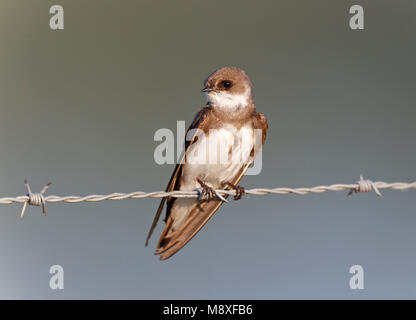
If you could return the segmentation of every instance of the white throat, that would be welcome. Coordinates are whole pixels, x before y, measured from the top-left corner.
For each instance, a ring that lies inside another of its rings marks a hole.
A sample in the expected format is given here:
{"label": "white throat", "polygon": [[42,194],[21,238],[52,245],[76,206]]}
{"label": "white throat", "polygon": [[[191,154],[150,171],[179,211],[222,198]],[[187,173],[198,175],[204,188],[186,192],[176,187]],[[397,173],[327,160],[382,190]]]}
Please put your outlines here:
{"label": "white throat", "polygon": [[227,92],[223,91],[218,91],[220,92],[214,91],[208,92],[206,95],[209,102],[215,106],[227,110],[232,111],[241,108],[247,107],[250,99],[250,90],[248,89],[242,94],[231,94]]}

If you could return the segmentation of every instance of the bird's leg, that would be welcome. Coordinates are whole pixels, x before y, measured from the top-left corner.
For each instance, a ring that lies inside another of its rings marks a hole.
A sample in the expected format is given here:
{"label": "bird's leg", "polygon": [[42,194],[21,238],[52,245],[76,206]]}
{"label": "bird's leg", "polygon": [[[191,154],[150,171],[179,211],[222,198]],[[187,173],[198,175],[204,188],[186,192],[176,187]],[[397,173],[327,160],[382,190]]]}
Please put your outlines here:
{"label": "bird's leg", "polygon": [[230,186],[234,191],[235,189],[236,193],[234,197],[234,200],[240,200],[245,193],[245,188],[241,186],[233,184],[229,182],[225,182],[224,184]]}
{"label": "bird's leg", "polygon": [[216,197],[216,193],[215,190],[202,181],[200,178],[196,178],[197,182],[201,185],[202,190],[200,195],[199,198],[200,201],[209,201]]}

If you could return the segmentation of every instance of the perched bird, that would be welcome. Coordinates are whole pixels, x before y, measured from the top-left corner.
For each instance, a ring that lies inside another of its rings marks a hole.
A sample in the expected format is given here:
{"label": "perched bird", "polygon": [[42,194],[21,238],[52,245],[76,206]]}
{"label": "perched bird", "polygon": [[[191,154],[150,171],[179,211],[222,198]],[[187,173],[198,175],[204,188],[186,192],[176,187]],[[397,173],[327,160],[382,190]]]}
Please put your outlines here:
{"label": "perched bird", "polygon": [[203,91],[206,95],[208,102],[196,115],[187,132],[185,144],[185,151],[180,162],[176,166],[168,185],[166,191],[182,190],[188,192],[202,187],[201,197],[197,199],[193,198],[177,198],[173,197],[163,198],[158,209],[146,241],[146,247],[166,202],[167,206],[165,220],[166,225],[160,237],[155,254],[160,255],[161,260],[167,259],[176,253],[192,239],[215,213],[224,201],[217,197],[214,189],[236,189],[235,201],[240,199],[245,189],[237,185],[264,144],[268,125],[265,116],[257,112],[253,100],[252,84],[244,71],[234,67],[226,67],[214,71],[205,81]]}

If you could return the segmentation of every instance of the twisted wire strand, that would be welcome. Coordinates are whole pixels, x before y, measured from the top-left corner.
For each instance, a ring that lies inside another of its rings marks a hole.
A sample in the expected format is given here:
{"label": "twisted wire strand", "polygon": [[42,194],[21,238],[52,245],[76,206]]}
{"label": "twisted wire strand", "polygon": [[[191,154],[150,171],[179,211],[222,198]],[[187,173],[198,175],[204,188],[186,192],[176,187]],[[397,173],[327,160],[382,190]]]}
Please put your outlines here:
{"label": "twisted wire strand", "polygon": [[[24,210],[28,204],[38,206],[42,205],[44,214],[46,214],[45,207],[46,203],[54,203],[61,202],[68,203],[97,202],[107,200],[120,200],[131,199],[154,198],[170,197],[187,198],[198,198],[202,194],[200,189],[193,191],[170,191],[172,192],[158,191],[148,192],[138,191],[130,193],[114,193],[106,195],[70,196],[55,196],[57,195],[43,196],[50,183],[39,193],[32,193],[27,185],[29,192],[26,196],[8,197],[0,198],[0,204],[24,203]],[[411,183],[398,182],[390,183],[381,181],[373,182],[370,180],[364,180],[362,176],[356,184],[344,184],[320,185],[313,187],[288,188],[284,187],[274,188],[256,188],[244,190],[246,194],[259,196],[268,194],[279,195],[295,194],[296,195],[305,195],[311,193],[320,193],[332,191],[338,191],[349,190],[348,197],[353,193],[368,192],[374,191],[381,197],[380,189],[405,190],[412,189],[416,189],[416,181]],[[236,190],[215,190],[217,194],[223,196],[236,194]],[[25,211],[22,210],[22,217]]]}

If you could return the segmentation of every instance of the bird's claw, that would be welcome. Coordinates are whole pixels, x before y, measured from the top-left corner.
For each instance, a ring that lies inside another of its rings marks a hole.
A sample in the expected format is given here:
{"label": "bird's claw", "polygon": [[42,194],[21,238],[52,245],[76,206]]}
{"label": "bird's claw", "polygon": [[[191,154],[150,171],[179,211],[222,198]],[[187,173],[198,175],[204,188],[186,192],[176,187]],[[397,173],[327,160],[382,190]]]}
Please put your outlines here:
{"label": "bird's claw", "polygon": [[226,182],[226,184],[230,186],[233,190],[235,190],[234,200],[240,200],[245,193],[246,195],[245,189],[244,187],[237,185],[235,185],[229,182]]}
{"label": "bird's claw", "polygon": [[203,182],[201,179],[197,178],[198,183],[200,184],[202,189],[201,191],[198,199],[201,201],[209,201],[216,197],[216,193],[215,190]]}
{"label": "bird's claw", "polygon": [[238,185],[237,185],[235,189],[236,193],[234,197],[234,200],[240,200],[245,193],[246,195],[245,188]]}

